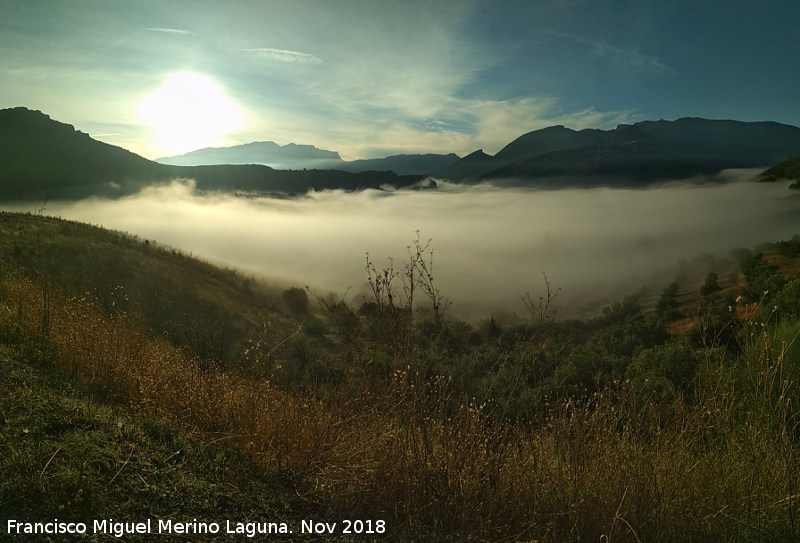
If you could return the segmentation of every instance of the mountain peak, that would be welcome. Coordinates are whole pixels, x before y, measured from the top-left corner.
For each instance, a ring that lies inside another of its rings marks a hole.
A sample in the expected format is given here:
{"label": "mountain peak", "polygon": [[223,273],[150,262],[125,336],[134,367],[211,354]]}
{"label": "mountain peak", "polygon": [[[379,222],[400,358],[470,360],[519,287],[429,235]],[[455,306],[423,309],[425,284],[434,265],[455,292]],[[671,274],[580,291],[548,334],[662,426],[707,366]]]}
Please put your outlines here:
{"label": "mountain peak", "polygon": [[226,147],[211,147],[197,150],[181,155],[158,158],[157,162],[164,164],[188,166],[230,164],[262,164],[279,169],[301,169],[309,167],[330,167],[342,160],[337,152],[319,149],[311,145],[290,143],[282,146],[272,141],[257,141],[244,144]]}
{"label": "mountain peak", "polygon": [[487,158],[491,158],[492,155],[489,155],[484,152],[482,148],[481,148],[469,154],[462,159],[463,160],[482,159]]}

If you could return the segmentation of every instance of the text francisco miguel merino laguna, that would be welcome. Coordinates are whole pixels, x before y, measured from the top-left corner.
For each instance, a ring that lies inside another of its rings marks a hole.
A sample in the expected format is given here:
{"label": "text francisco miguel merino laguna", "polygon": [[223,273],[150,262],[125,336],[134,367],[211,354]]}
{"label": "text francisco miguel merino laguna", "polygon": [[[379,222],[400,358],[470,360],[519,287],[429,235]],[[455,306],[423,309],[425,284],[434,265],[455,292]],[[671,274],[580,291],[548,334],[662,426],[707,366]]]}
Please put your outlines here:
{"label": "text francisco miguel merino laguna", "polygon": [[[134,522],[123,522],[112,519],[94,520],[88,523],[60,521],[56,519],[45,522],[27,522],[9,519],[7,525],[7,534],[48,534],[52,535],[67,534],[104,534],[119,537],[131,534],[237,534],[252,537],[257,535],[288,534],[294,533],[287,522],[235,522],[227,520],[222,523],[197,521],[179,522],[168,519],[150,519]],[[320,522],[313,520],[303,520],[300,524],[300,534],[385,534],[387,524],[382,520],[343,520],[339,522]]]}

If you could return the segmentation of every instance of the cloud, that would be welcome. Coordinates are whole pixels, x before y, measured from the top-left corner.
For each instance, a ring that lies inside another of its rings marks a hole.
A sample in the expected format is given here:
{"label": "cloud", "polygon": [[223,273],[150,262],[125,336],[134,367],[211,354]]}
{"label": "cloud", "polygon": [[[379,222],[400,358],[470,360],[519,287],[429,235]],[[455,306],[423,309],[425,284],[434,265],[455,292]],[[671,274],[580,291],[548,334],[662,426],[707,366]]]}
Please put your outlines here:
{"label": "cloud", "polygon": [[595,56],[609,59],[610,62],[617,67],[625,70],[640,71],[659,76],[676,74],[677,70],[669,66],[656,57],[644,54],[635,49],[623,49],[610,44],[604,40],[600,40],[595,42],[589,42],[594,48],[593,52]]}
{"label": "cloud", "polygon": [[731,249],[790,238],[797,230],[800,202],[790,197],[785,184],[760,184],[748,182],[757,171],[727,171],[721,178],[737,181],[721,185],[672,185],[644,190],[597,189],[544,191],[446,185],[438,191],[366,191],[358,193],[322,192],[298,199],[240,199],[227,195],[194,195],[190,183],[148,189],[136,195],[114,201],[93,199],[76,202],[48,202],[48,213],[129,232],[179,248],[220,264],[288,283],[313,286],[320,291],[342,292],[352,285],[351,301],[367,291],[363,257],[368,251],[378,267],[388,264],[390,256],[402,261],[417,229],[423,239],[431,238],[436,255],[436,279],[443,293],[454,301],[454,310],[466,313],[473,307],[481,317],[491,310],[520,311],[519,294],[542,292],[542,271],[563,294],[559,297],[564,309],[611,303],[653,281],[653,272],[670,268],[674,271],[658,277],[657,289],[676,277],[678,261],[709,253],[725,257]]}
{"label": "cloud", "polygon": [[[594,128],[611,128],[623,123],[632,123],[643,119],[635,110],[598,111],[591,108],[572,112],[563,109],[561,100],[555,97],[540,96],[502,100],[459,98],[443,99],[439,108],[433,111],[431,117],[419,117],[388,108],[373,109],[371,119],[358,116],[344,116],[334,123],[320,123],[307,126],[308,133],[319,145],[339,151],[344,159],[382,156],[401,153],[455,153],[463,156],[479,148],[490,154],[494,154],[516,138],[527,132],[560,123],[573,129]],[[299,129],[302,125],[288,120],[280,124],[288,131]],[[270,117],[273,125],[282,113],[276,112]]]}
{"label": "cloud", "polygon": [[555,97],[542,96],[519,98],[499,101],[495,100],[461,100],[457,107],[474,118],[474,132],[471,138],[474,149],[481,147],[490,154],[495,153],[514,139],[527,132],[559,124],[578,130],[586,128],[609,128],[624,123],[630,123],[641,120],[634,110],[623,110],[602,112],[591,108],[569,112],[563,110],[561,100]]}
{"label": "cloud", "polygon": [[589,46],[591,55],[596,58],[603,59],[617,69],[625,71],[633,71],[645,73],[655,76],[669,76],[679,73],[675,69],[665,63],[655,56],[644,54],[634,47],[625,48],[614,45],[603,39],[593,39],[586,36],[549,30],[545,30],[543,33]]}
{"label": "cloud", "polygon": [[180,29],[170,28],[145,28],[144,30],[152,32],[168,33],[175,34],[182,34],[184,35],[195,34],[192,32]]}
{"label": "cloud", "polygon": [[281,62],[305,64],[321,64],[325,61],[313,54],[283,49],[271,48],[247,48],[242,50],[254,55],[262,59]]}

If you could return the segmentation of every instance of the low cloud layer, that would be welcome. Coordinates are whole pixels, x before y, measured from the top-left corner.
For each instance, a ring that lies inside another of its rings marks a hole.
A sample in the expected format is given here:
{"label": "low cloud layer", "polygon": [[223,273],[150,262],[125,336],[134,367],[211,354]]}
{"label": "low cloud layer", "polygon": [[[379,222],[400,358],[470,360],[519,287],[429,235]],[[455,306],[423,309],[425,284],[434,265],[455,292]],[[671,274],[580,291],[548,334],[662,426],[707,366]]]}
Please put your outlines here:
{"label": "low cloud layer", "polygon": [[754,171],[726,172],[729,184],[670,185],[642,190],[597,189],[542,191],[447,185],[437,191],[364,192],[360,193],[325,192],[298,199],[245,199],[219,194],[196,195],[190,184],[177,182],[167,187],[153,188],[123,199],[48,203],[46,213],[128,232],[175,247],[208,260],[277,281],[342,293],[350,286],[349,300],[353,301],[366,292],[365,253],[381,268],[393,257],[397,264],[407,256],[406,249],[419,229],[421,240],[432,239],[436,279],[442,290],[463,312],[497,310],[523,312],[519,296],[526,292],[539,296],[544,290],[542,272],[546,273],[554,287],[562,288],[561,304],[576,307],[618,298],[637,289],[652,278],[653,272],[706,253],[724,256],[735,247],[753,247],[763,242],[787,239],[799,230],[800,202],[784,184],[752,184]]}

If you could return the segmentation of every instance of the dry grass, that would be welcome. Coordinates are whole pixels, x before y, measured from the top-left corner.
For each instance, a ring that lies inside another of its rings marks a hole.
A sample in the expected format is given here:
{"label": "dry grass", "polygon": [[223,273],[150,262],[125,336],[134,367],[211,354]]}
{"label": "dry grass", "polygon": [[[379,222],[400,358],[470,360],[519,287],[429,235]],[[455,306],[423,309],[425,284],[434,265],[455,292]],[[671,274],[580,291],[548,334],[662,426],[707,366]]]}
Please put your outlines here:
{"label": "dry grass", "polygon": [[422,540],[541,541],[785,541],[800,539],[800,473],[797,384],[800,379],[800,361],[791,328],[751,321],[757,313],[744,314],[740,359],[708,350],[698,374],[694,398],[675,397],[667,419],[624,385],[582,401],[566,400],[553,407],[547,419],[536,425],[503,423],[486,415],[482,406],[462,403],[450,396],[445,378],[423,379],[412,367],[397,372],[385,386],[366,389],[359,394],[316,396],[279,390],[267,381],[239,376],[198,360],[162,338],[154,338],[122,310],[102,310],[90,297],[62,297],[46,283],[8,272],[0,279],[0,333],[26,355],[94,386],[107,398],[130,405],[137,412],[162,416],[201,433],[209,440],[229,444],[250,453],[265,471],[283,471],[303,501],[333,518],[386,519],[392,537]]}

